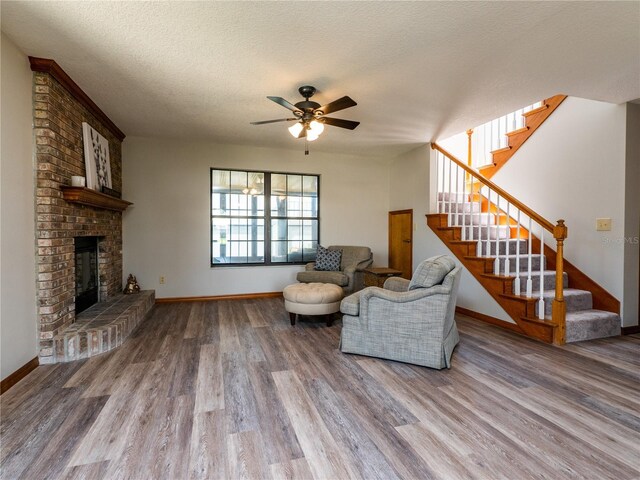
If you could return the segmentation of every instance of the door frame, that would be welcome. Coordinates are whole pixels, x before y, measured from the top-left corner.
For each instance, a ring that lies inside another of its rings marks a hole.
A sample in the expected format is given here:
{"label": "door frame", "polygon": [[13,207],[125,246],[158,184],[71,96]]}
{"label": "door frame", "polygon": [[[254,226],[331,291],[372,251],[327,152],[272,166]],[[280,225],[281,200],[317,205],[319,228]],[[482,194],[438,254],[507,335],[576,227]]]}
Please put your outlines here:
{"label": "door frame", "polygon": [[410,214],[410,227],[411,243],[410,258],[411,272],[413,269],[413,209],[405,209],[399,210],[389,211],[388,216],[388,259],[387,264],[390,265],[391,243],[392,238],[391,233],[391,220],[393,215],[406,214]]}

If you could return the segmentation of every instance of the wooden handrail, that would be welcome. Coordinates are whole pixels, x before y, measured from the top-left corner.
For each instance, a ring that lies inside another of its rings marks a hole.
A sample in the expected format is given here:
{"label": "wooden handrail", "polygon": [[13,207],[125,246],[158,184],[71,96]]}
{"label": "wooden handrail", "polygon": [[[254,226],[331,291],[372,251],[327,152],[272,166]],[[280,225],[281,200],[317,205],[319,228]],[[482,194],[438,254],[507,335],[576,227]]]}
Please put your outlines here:
{"label": "wooden handrail", "polygon": [[[563,253],[564,241],[567,237],[568,233],[568,229],[564,224],[564,220],[558,220],[557,225],[553,224],[532,210],[501,188],[466,165],[450,153],[435,143],[431,143],[431,148],[440,152],[469,174],[478,179],[480,182],[499,194],[503,198],[523,212],[533,220],[552,233],[556,241],[556,272],[555,293],[552,305],[552,320],[555,325],[553,337],[553,343],[561,345],[565,343],[566,321],[566,305],[564,300],[563,283],[563,268],[564,262]],[[540,251],[543,255],[544,247],[541,240]],[[490,204],[487,209],[490,213]]]}
{"label": "wooden handrail", "polygon": [[439,151],[467,172],[476,178],[482,183],[499,194],[503,198],[523,212],[539,224],[548,231],[552,233],[554,232],[555,225],[537,213],[532,210],[500,187],[463,163],[449,152],[433,142],[431,144],[431,148]]}

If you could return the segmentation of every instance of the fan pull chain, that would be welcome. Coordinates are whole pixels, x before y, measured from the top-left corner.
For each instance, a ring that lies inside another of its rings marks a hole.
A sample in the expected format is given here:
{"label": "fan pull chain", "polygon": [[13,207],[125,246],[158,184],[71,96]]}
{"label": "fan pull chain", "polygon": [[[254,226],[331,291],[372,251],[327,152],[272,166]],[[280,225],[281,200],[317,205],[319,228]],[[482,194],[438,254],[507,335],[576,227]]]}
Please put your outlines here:
{"label": "fan pull chain", "polygon": [[309,155],[308,141],[305,136],[305,155]]}

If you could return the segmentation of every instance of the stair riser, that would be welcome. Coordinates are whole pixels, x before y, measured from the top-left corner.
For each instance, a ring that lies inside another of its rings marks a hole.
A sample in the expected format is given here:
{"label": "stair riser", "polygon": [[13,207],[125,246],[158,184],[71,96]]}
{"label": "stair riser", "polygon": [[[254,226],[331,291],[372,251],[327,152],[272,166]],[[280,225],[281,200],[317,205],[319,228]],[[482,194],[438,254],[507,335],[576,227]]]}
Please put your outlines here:
{"label": "stair riser", "polygon": [[567,343],[614,336],[618,336],[621,332],[620,323],[620,317],[616,314],[608,312],[601,312],[593,311],[590,313],[585,312],[586,318],[574,318],[570,315],[567,316],[566,331],[566,341]]}
{"label": "stair riser", "polygon": [[[584,294],[578,295],[565,296],[564,301],[567,312],[574,312],[587,310],[591,310],[593,307],[592,296],[590,292],[585,292]],[[551,315],[552,313],[553,296],[548,298],[545,298],[545,315]]]}
{"label": "stair riser", "polygon": [[[515,255],[519,248],[520,255],[526,255],[528,251],[528,244],[527,240],[520,240],[512,239],[507,241],[500,241],[497,249],[496,248],[495,242],[493,242],[484,240],[481,242],[482,246],[482,254],[484,255],[486,251],[486,246],[489,242],[489,252],[490,256],[495,256],[497,250],[501,256],[503,255],[508,251],[508,255]],[[481,254],[478,250],[477,255]]]}
{"label": "stair riser", "polygon": [[464,230],[467,236],[462,238],[470,239],[473,238],[474,240],[483,239],[487,239],[494,240],[498,238],[502,239],[506,239],[510,238],[510,231],[509,227],[503,226],[499,226],[493,225],[488,228],[486,227],[465,227]]}
{"label": "stair riser", "polygon": [[[541,257],[539,256],[532,256],[531,264],[532,276],[535,272],[539,272],[540,268]],[[529,263],[528,258],[525,254],[520,257],[520,263],[519,267],[520,272],[528,272],[528,267]],[[516,271],[516,258],[509,258],[508,262],[509,264],[509,274],[514,275]],[[500,258],[500,274],[505,275],[505,262],[504,258]],[[546,259],[542,256],[543,264],[543,271],[546,267]]]}
{"label": "stair riser", "polygon": [[441,192],[438,195],[438,200],[447,202],[451,201],[453,203],[461,203],[469,201],[469,193]]}
{"label": "stair riser", "polygon": [[496,220],[496,216],[493,214],[481,213],[475,213],[471,214],[457,215],[452,216],[451,221],[453,222],[457,222],[456,225],[461,226],[464,224],[466,226],[479,226],[483,227],[487,225],[487,218],[489,221],[489,225],[493,225],[497,223]]}
{"label": "stair riser", "polygon": [[[544,282],[543,290],[555,290],[555,274],[546,274],[543,276]],[[540,277],[532,272],[532,289],[533,297],[539,297],[540,289]],[[526,293],[526,289],[527,275],[520,275],[521,289],[521,295],[524,295]],[[568,288],[568,276],[565,272],[563,275],[563,288]],[[515,286],[513,292],[515,295]]]}
{"label": "stair riser", "polygon": [[440,203],[440,213],[448,213],[450,212],[455,213],[472,213],[470,212],[481,213],[481,207],[480,203],[475,202],[473,203],[454,203],[450,204],[446,203]]}

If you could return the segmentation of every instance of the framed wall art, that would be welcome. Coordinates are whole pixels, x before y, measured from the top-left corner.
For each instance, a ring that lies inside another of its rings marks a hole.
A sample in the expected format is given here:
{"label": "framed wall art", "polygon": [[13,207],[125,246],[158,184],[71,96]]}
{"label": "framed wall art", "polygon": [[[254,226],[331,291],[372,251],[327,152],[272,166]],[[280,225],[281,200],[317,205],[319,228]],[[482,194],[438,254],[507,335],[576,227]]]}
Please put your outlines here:
{"label": "framed wall art", "polygon": [[102,191],[103,187],[112,188],[112,183],[109,152],[109,145],[107,139],[87,123],[83,121],[82,125],[83,129],[84,153],[86,172],[86,181],[87,187],[95,190]]}

